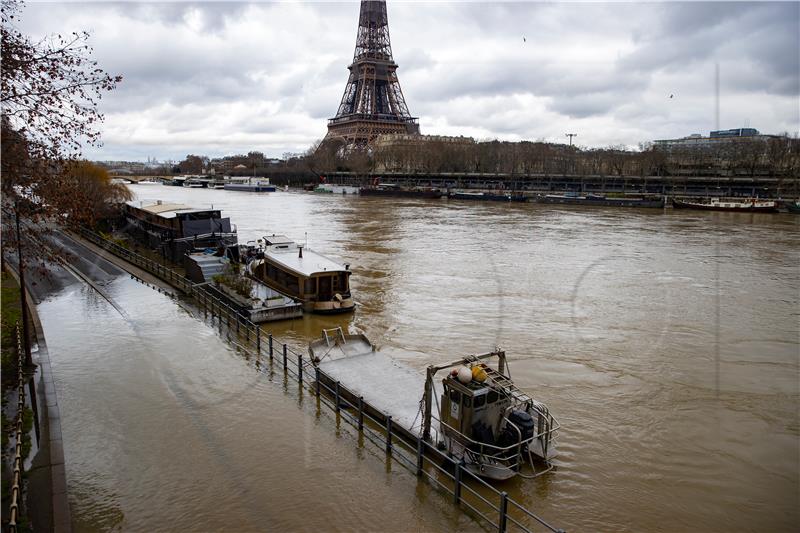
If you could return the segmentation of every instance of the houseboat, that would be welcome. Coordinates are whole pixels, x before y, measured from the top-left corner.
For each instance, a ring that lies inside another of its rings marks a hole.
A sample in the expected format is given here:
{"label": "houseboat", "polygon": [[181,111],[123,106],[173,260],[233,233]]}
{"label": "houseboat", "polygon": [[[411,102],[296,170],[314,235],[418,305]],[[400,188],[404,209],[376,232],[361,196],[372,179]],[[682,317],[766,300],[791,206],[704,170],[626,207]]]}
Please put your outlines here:
{"label": "houseboat", "polygon": [[349,279],[351,272],[348,265],[341,265],[326,257],[300,245],[283,235],[264,236],[257,250],[251,250],[247,253],[255,257],[247,263],[247,271],[249,275],[282,293],[303,303],[304,311],[324,314],[348,312],[354,310],[355,304],[350,294]]}
{"label": "houseboat", "polygon": [[254,192],[274,192],[277,190],[275,186],[270,184],[269,178],[241,177],[230,177],[225,181],[223,189],[228,190]]}
{"label": "houseboat", "polygon": [[222,216],[221,211],[216,209],[200,209],[177,203],[164,202],[160,200],[126,202],[124,216],[129,225],[127,230],[153,248],[161,248],[162,253],[175,261],[180,261],[184,253],[194,248],[224,245],[235,245],[237,241],[236,229],[231,227],[230,219]]}
{"label": "houseboat", "polygon": [[[499,481],[515,477],[527,469],[531,476],[541,474],[551,469],[551,461],[556,455],[556,440],[559,424],[545,404],[535,400],[515,385],[511,379],[505,352],[499,350],[479,355],[466,356],[446,364],[429,366],[424,374],[377,350],[364,335],[344,334],[341,328],[323,330],[323,336],[309,344],[310,361],[319,369],[319,379],[328,387],[335,387],[345,399],[353,405],[363,399],[365,412],[381,421],[390,415],[396,432],[410,444],[421,438],[451,457],[463,462],[465,467],[478,476]],[[536,469],[535,462],[544,463],[544,468]]]}
{"label": "houseboat", "polygon": [[776,201],[754,198],[730,198],[686,199],[672,198],[673,207],[679,209],[691,209],[721,211],[755,212],[778,213],[778,206]]}

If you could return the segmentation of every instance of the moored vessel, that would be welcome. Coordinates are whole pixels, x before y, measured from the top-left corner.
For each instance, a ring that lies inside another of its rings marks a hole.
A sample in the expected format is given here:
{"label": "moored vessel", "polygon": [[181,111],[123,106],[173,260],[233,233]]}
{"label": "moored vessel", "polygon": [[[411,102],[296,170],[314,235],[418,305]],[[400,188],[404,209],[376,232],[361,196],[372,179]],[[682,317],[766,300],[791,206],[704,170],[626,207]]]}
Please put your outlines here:
{"label": "moored vessel", "polygon": [[381,184],[376,186],[366,187],[362,187],[358,190],[361,196],[382,196],[412,198],[423,198],[436,199],[440,198],[444,195],[441,190],[437,188],[419,187],[407,188],[394,184]]}
{"label": "moored vessel", "polygon": [[[312,362],[319,370],[319,378],[328,388],[340,383],[349,389],[347,400],[354,403],[361,398],[369,404],[377,416],[391,416],[394,429],[411,442],[420,437],[462,463],[466,469],[479,476],[495,480],[505,480],[522,474],[524,468],[536,476],[551,469],[550,460],[556,456],[556,436],[560,425],[544,404],[533,399],[517,387],[510,378],[505,351],[498,350],[477,356],[467,356],[446,364],[429,366],[424,375],[377,350],[364,335],[345,335],[341,328],[323,330],[322,338],[310,343],[309,350]],[[535,469],[535,462],[544,463],[545,469]],[[439,381],[436,374],[446,370],[444,378]]]}
{"label": "moored vessel", "polygon": [[225,181],[223,189],[228,190],[254,192],[274,192],[278,189],[274,185],[270,184],[269,178],[239,177],[231,177]]}
{"label": "moored vessel", "polygon": [[314,188],[312,192],[322,193],[345,194],[359,194],[359,188],[354,186],[339,185],[331,184],[321,184]]}
{"label": "moored vessel", "polygon": [[249,275],[282,293],[303,303],[304,310],[308,312],[327,314],[347,312],[354,310],[355,304],[351,296],[349,285],[350,270],[348,265],[342,265],[295,242],[283,235],[264,236],[258,248],[251,248],[246,253],[247,270]]}
{"label": "moored vessel", "polygon": [[523,195],[518,193],[500,193],[482,192],[460,191],[452,191],[447,194],[447,199],[460,200],[487,201],[512,202],[526,202],[527,198]]}
{"label": "moored vessel", "polygon": [[238,238],[235,228],[228,217],[223,217],[219,209],[199,209],[187,205],[156,200],[152,201],[127,201],[124,207],[124,216],[128,224],[126,230],[153,248],[160,249],[163,255],[177,262],[181,261],[184,253],[195,248],[236,245]]}
{"label": "moored vessel", "polygon": [[673,208],[682,209],[689,209],[721,211],[757,212],[774,213],[778,212],[777,201],[754,198],[716,198],[698,199],[672,198]]}
{"label": "moored vessel", "polygon": [[603,195],[592,194],[582,195],[570,193],[561,195],[544,195],[536,198],[536,203],[553,204],[582,205],[596,206],[617,207],[656,208],[663,208],[665,204],[663,197],[610,197]]}

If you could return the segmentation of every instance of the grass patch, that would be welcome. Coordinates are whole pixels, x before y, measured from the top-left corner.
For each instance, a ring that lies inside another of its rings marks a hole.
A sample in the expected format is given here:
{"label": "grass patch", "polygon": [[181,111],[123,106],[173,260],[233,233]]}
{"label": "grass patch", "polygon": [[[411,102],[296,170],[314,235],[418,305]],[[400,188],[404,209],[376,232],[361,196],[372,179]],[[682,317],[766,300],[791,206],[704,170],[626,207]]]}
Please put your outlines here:
{"label": "grass patch", "polygon": [[0,371],[2,375],[2,392],[4,397],[9,387],[16,387],[16,380],[17,360],[15,323],[21,320],[20,291],[19,286],[13,277],[3,270],[0,288],[0,342],[3,346],[0,350]]}

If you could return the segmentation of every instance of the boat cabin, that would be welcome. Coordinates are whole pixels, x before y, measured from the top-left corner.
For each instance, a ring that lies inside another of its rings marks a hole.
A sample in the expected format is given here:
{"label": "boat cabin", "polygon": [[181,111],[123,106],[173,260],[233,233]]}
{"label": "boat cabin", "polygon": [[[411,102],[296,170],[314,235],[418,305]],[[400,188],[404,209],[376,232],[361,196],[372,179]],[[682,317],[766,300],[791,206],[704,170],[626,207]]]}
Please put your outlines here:
{"label": "boat cabin", "polygon": [[[445,434],[449,437],[459,439],[462,435],[479,442],[494,443],[496,437],[500,432],[500,427],[505,411],[512,405],[509,397],[490,387],[486,381],[480,383],[474,380],[465,385],[452,375],[448,375],[442,382],[443,386],[440,419],[447,425],[442,426]],[[463,444],[467,445],[466,439]]]}
{"label": "boat cabin", "polygon": [[130,201],[126,203],[125,211],[126,217],[131,223],[140,227],[146,231],[157,233],[162,240],[189,237],[209,233],[231,233],[230,219],[222,217],[220,210],[210,209],[197,209],[184,204],[156,201]]}
{"label": "boat cabin", "polygon": [[251,275],[277,290],[304,303],[305,310],[320,313],[334,313],[352,311],[355,306],[350,294],[349,279],[351,272],[348,265],[341,265],[326,257],[300,245],[283,235],[265,236],[262,242],[264,257],[253,261],[247,266]]}

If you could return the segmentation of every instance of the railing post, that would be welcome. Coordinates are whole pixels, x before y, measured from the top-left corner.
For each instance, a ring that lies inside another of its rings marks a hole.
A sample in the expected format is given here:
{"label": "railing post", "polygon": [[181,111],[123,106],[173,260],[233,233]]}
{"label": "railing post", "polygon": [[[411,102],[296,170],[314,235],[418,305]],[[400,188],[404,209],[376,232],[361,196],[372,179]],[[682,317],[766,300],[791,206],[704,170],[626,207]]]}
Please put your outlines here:
{"label": "railing post", "polygon": [[462,469],[460,461],[455,463],[454,489],[454,502],[457,506],[461,498]]}
{"label": "railing post", "polygon": [[257,352],[260,357],[261,351],[261,339],[260,330],[261,332],[260,326],[259,327],[256,323],[256,342]]}
{"label": "railing post", "polygon": [[316,382],[315,386],[316,390],[316,395],[318,399],[320,396],[321,389],[320,388],[320,372],[319,367],[315,367],[315,376]]}
{"label": "railing post", "polygon": [[424,444],[425,442],[423,438],[419,436],[417,444],[417,461],[416,474],[418,477],[421,476],[423,469]]}
{"label": "railing post", "polygon": [[284,371],[288,373],[287,362],[287,346],[284,342],[282,351],[283,350],[282,354],[283,358],[283,363]]}
{"label": "railing post", "polygon": [[269,333],[268,336],[268,343],[269,357],[271,363],[273,359],[273,337],[271,333]]}
{"label": "railing post", "polygon": [[340,409],[340,382],[336,380],[335,389],[335,412],[339,413]]}
{"label": "railing post", "polygon": [[[364,421],[363,400],[363,396],[359,396],[358,405],[359,412],[358,415],[358,430],[363,432]],[[337,383],[337,392],[338,390],[338,381]],[[338,411],[338,404],[337,409]]]}
{"label": "railing post", "polygon": [[300,385],[302,386],[303,380],[303,359],[302,354],[298,354],[297,365],[298,363],[298,380]]}
{"label": "railing post", "polygon": [[387,418],[387,422],[386,426],[387,430],[386,445],[386,453],[391,455],[392,443],[392,418],[390,414]]}
{"label": "railing post", "polygon": [[508,501],[507,494],[504,490],[500,495],[501,496],[499,514],[499,520],[498,529],[499,533],[505,533],[507,529],[507,517]]}

